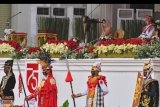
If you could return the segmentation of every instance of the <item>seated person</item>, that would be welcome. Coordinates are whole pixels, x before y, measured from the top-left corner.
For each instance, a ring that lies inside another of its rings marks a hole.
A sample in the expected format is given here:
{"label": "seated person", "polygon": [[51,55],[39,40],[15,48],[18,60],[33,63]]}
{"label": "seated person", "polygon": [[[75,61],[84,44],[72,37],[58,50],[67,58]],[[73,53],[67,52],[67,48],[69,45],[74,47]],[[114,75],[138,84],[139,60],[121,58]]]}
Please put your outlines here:
{"label": "seated person", "polygon": [[107,20],[107,22],[104,18],[102,21],[101,29],[102,27],[102,32],[100,38],[101,40],[106,39],[112,39],[112,27],[110,21]]}
{"label": "seated person", "polygon": [[152,16],[146,16],[146,19],[145,20],[146,26],[144,26],[141,34],[139,34],[141,35],[137,37],[140,38],[151,39],[155,31],[154,22],[154,20]]}
{"label": "seated person", "polygon": [[123,29],[118,29],[114,34],[114,35],[113,39],[123,39],[124,37],[125,32],[124,31]]}

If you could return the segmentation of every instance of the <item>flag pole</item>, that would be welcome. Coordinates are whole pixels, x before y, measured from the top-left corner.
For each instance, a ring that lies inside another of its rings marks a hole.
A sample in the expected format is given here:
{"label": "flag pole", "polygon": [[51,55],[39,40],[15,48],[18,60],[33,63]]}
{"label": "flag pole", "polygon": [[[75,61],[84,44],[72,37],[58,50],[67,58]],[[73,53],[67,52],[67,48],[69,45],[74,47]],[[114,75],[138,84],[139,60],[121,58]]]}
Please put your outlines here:
{"label": "flag pole", "polygon": [[[65,55],[67,68],[68,72],[70,72],[68,58],[67,60],[67,55]],[[72,81],[68,81],[70,82],[71,90],[72,94],[73,94],[73,90]],[[72,97],[74,105],[74,107],[76,107],[75,98]]]}
{"label": "flag pole", "polygon": [[[23,80],[21,77],[20,80],[22,84],[25,96],[26,98],[26,93],[24,85]],[[21,76],[22,77],[19,64],[17,59],[17,64],[19,73]],[[27,107],[29,107],[29,105],[28,101],[26,101],[27,103]]]}

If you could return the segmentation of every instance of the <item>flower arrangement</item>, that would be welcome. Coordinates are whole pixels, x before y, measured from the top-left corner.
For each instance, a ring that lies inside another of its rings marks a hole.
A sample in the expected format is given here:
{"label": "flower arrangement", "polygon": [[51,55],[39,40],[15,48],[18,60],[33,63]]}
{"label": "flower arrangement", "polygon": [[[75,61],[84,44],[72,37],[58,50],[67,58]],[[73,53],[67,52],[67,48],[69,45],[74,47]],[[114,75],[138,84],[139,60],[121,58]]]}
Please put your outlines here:
{"label": "flower arrangement", "polygon": [[40,47],[28,47],[26,48],[22,48],[20,51],[16,52],[16,51],[12,53],[12,58],[15,59],[24,59],[22,58],[32,59],[39,58],[40,52],[41,52]]}
{"label": "flower arrangement", "polygon": [[22,48],[18,42],[13,40],[12,41],[0,40],[0,48],[1,48],[0,52],[3,53],[12,53],[12,52],[21,50]]}
{"label": "flower arrangement", "polygon": [[98,44],[101,45],[107,45],[114,44],[118,45],[125,44],[131,44],[142,45],[143,44],[143,40],[138,38],[132,38],[130,39],[123,39],[109,40],[102,41]]}
{"label": "flower arrangement", "polygon": [[135,55],[136,51],[138,45],[132,44],[122,44],[120,45],[112,44],[110,45],[106,45],[108,46],[102,45],[98,46],[94,49],[94,53],[98,55],[105,54],[106,56],[110,55],[123,54],[134,53]]}
{"label": "flower arrangement", "polygon": [[66,43],[47,43],[41,46],[41,50],[45,50],[44,51],[49,53],[50,54],[58,54],[67,53],[68,51],[68,47]]}
{"label": "flower arrangement", "polygon": [[128,52],[136,52],[136,49],[137,45],[131,44],[126,44],[118,45],[113,44],[106,46],[102,45],[98,46],[94,49],[94,52],[100,54],[113,54],[111,53],[122,54]]}
{"label": "flower arrangement", "polygon": [[15,47],[16,52],[19,52],[22,48],[22,47],[19,42],[18,42],[15,40],[11,40],[7,42],[10,44],[14,49]]}
{"label": "flower arrangement", "polygon": [[1,45],[0,43],[0,54],[9,53],[11,53],[16,50],[10,45],[6,43],[2,43]]}
{"label": "flower arrangement", "polygon": [[27,48],[27,49],[26,53],[27,51],[26,56],[27,59],[31,59],[38,58],[41,51],[40,47],[31,47]]}
{"label": "flower arrangement", "polygon": [[160,44],[158,43],[153,43],[155,44],[147,45],[138,46],[137,51],[137,58],[160,58]]}
{"label": "flower arrangement", "polygon": [[96,54],[94,53],[93,52],[94,48],[95,48],[92,44],[86,45],[80,43],[80,44],[76,49],[69,52],[68,54],[68,58],[73,59],[89,59],[96,58]]}
{"label": "flower arrangement", "polygon": [[1,51],[0,49],[1,57],[12,57],[14,54],[19,52],[22,48],[18,42],[13,40],[12,41],[0,40],[0,45]]}
{"label": "flower arrangement", "polygon": [[54,55],[52,54],[61,54],[59,55],[65,54],[65,55],[77,49],[78,47],[78,41],[74,41],[73,39],[70,40],[60,40],[62,41],[54,40],[50,40],[45,44],[41,47],[41,49],[46,51],[47,52],[48,52],[53,55],[54,58]]}
{"label": "flower arrangement", "polygon": [[[121,58],[128,57],[147,58],[155,58],[160,57],[160,45],[158,40],[153,38],[153,41],[151,38],[151,41],[145,41],[142,39],[127,39],[111,40],[101,41],[99,45],[90,44],[78,43],[79,42],[72,40],[74,39],[68,40],[60,40],[62,41],[56,40],[49,40],[47,43],[40,47],[32,47],[22,48],[18,41],[12,40],[10,41],[0,40],[0,54],[7,54],[11,55],[12,58],[20,59],[24,58],[31,59],[38,58],[40,54],[38,54],[42,51],[44,51],[48,53],[53,57],[53,55],[58,55],[58,59],[60,56],[61,58],[63,54],[67,55],[68,58],[73,59],[90,59],[100,57],[104,57],[102,58],[108,57],[112,58],[113,57],[123,57]],[[7,56],[5,57],[9,57],[11,56]],[[128,55],[131,54],[130,56]]]}
{"label": "flower arrangement", "polygon": [[14,40],[7,41],[5,40],[0,40],[0,44],[4,43],[8,44],[14,48],[15,48],[15,52],[16,50],[17,52],[21,50],[22,48],[20,44],[18,44],[20,43]]}
{"label": "flower arrangement", "polygon": [[13,33],[15,31],[12,29],[5,29],[4,32],[6,35]]}
{"label": "flower arrangement", "polygon": [[68,50],[76,50],[74,49],[78,48],[78,43],[79,45],[78,41],[74,41],[73,39],[69,40],[60,40],[62,41],[54,40],[49,40],[48,42],[49,44],[54,43],[55,44],[62,43],[66,45],[68,45],[66,46],[70,49]]}

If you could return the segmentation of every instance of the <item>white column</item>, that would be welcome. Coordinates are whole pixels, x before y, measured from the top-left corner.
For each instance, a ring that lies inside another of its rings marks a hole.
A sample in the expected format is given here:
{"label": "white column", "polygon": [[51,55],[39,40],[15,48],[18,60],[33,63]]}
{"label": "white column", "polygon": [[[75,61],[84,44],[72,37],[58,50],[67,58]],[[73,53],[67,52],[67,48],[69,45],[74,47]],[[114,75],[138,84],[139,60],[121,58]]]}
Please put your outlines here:
{"label": "white column", "polygon": [[[16,30],[18,26],[18,17],[16,15],[16,18],[12,18],[11,21],[11,28],[14,30]],[[12,4],[11,9],[11,16],[12,16],[18,12],[18,4]]]}
{"label": "white column", "polygon": [[69,19],[69,27],[68,40],[71,39],[71,38],[73,35],[72,27],[73,23],[73,6],[69,6],[68,8],[67,6],[67,16]]}
{"label": "white column", "polygon": [[31,15],[30,20],[30,36],[29,34],[30,41],[29,39],[30,43],[28,43],[32,45],[30,46],[37,46],[36,42],[36,38],[38,30],[37,23],[37,18],[36,20],[37,16],[37,6],[33,4],[32,3],[30,10]]}

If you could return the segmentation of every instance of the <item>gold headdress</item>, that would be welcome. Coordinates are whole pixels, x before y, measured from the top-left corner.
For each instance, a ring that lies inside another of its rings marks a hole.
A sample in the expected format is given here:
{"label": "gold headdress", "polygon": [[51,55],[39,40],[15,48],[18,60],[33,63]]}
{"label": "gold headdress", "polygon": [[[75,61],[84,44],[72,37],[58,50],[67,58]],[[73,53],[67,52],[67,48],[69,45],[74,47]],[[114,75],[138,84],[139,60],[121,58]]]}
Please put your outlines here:
{"label": "gold headdress", "polygon": [[143,69],[144,70],[150,71],[148,70],[152,69],[152,66],[150,62],[151,61],[147,62],[144,62]]}
{"label": "gold headdress", "polygon": [[100,72],[101,70],[101,62],[95,62],[93,65],[91,70],[93,71],[97,71],[96,70]]}

